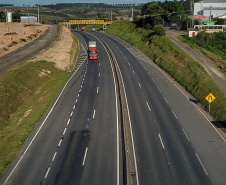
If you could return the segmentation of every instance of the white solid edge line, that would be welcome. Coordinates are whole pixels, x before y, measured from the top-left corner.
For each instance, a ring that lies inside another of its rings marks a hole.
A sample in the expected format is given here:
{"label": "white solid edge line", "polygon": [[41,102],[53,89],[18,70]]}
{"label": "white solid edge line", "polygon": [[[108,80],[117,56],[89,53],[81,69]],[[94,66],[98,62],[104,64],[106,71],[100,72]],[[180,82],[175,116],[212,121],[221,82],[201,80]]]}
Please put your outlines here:
{"label": "white solid edge line", "polygon": [[[218,134],[222,139],[226,144],[226,140],[224,138],[210,121],[205,115],[198,107],[193,101],[192,103],[196,108],[204,117],[212,127]],[[160,70],[159,71],[172,83],[173,83],[176,88],[189,100],[189,98],[176,84],[169,78]]]}
{"label": "white solid edge line", "polygon": [[27,152],[33,142],[46,122],[46,121],[51,113],[58,102],[66,87],[69,82],[74,76],[78,70],[79,68],[80,70],[80,68],[86,59],[87,58],[85,58],[82,63],[76,71],[75,69],[75,71],[69,79],[61,91],[58,97],[53,105],[50,110],[46,117],[43,121],[39,128],[38,129],[36,133],[30,142],[22,155],[14,167],[9,175],[6,179],[4,183],[3,184],[3,185],[6,184],[10,177],[11,177],[15,170],[18,166],[21,161]]}

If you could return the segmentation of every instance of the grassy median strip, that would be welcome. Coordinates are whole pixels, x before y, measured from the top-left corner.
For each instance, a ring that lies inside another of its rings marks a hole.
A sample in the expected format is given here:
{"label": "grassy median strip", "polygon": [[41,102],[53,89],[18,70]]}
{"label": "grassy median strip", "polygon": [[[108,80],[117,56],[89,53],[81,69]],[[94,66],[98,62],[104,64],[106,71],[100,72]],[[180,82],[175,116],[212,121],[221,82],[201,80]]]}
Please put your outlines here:
{"label": "grassy median strip", "polygon": [[118,21],[109,26],[106,31],[119,37],[123,39],[132,45],[136,47],[148,56],[158,65],[167,72],[189,92],[208,110],[209,103],[204,99],[210,92],[214,94],[216,98],[211,104],[211,113],[217,121],[226,121],[226,98],[224,94],[218,87],[213,80],[204,69],[200,64],[195,61],[186,53],[177,46],[169,39],[165,36],[159,36],[151,34],[151,30],[146,30],[142,28],[136,28],[134,24],[128,21]]}

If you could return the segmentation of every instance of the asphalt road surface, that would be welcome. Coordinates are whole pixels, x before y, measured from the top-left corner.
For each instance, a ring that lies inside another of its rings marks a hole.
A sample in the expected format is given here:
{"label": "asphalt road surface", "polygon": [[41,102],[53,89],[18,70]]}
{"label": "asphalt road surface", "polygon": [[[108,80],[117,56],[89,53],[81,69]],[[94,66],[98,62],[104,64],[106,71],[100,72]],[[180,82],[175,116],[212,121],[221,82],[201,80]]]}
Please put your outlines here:
{"label": "asphalt road surface", "polygon": [[118,39],[116,37],[105,35],[103,39],[111,48],[114,53],[119,65],[123,77],[127,95],[135,145],[136,158],[137,162],[139,184],[224,184],[226,179],[224,175],[226,172],[226,162],[225,158],[226,150],[226,144],[224,139],[220,136],[201,112],[196,108],[195,104],[178,89],[172,81],[171,81],[161,72],[144,56],[129,45]]}
{"label": "asphalt road surface", "polygon": [[184,32],[172,30],[167,30],[166,33],[167,36],[177,45],[193,58],[193,59],[201,64],[213,79],[215,82],[224,93],[225,95],[226,93],[226,76],[216,65],[216,64],[209,59],[201,53],[201,52],[190,47],[186,44],[180,41],[177,37],[180,35],[186,34]]}
{"label": "asphalt road surface", "polygon": [[11,52],[4,56],[0,57],[0,73],[8,69],[14,65],[19,62],[23,62],[30,59],[37,54],[42,50],[48,48],[52,42],[58,38],[60,30],[60,27],[57,25],[49,25],[49,27],[47,31],[38,38],[35,40],[29,43],[24,46],[19,48],[12,52]]}
{"label": "asphalt road surface", "polygon": [[[87,184],[91,185],[110,184],[126,184],[126,179],[123,167],[123,143],[120,130],[121,118],[119,114],[119,98],[114,71],[108,55],[100,42],[88,32],[79,31],[75,33],[79,37],[83,60],[71,78],[54,104],[33,134],[19,155],[0,180],[0,184],[21,184],[25,185],[36,184]],[[134,145],[135,159],[137,165],[136,174],[137,184],[226,184],[226,143],[206,118],[189,98],[147,58],[140,52],[116,37],[97,32],[91,33],[101,38],[111,49],[120,68],[125,88],[131,122]],[[90,61],[84,56],[87,51],[87,43],[92,40],[97,40],[99,58],[95,61]]]}

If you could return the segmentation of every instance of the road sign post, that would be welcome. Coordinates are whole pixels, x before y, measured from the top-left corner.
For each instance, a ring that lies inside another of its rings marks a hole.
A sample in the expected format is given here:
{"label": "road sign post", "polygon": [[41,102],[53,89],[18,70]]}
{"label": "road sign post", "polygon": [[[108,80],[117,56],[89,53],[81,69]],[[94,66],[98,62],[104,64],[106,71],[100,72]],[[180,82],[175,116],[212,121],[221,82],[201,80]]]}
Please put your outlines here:
{"label": "road sign post", "polygon": [[209,102],[209,113],[210,111],[210,105],[216,98],[211,92],[209,95],[204,98]]}

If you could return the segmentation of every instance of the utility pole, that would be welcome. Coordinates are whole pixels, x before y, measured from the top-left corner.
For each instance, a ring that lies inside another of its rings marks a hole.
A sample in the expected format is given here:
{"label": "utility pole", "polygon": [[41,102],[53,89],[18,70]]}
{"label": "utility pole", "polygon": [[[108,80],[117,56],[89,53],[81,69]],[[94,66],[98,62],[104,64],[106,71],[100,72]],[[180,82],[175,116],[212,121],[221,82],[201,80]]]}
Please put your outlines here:
{"label": "utility pole", "polygon": [[132,12],[131,19],[133,22],[133,9],[132,7]]}
{"label": "utility pole", "polygon": [[29,19],[29,5],[27,6],[28,18],[28,22],[30,22]]}
{"label": "utility pole", "polygon": [[194,9],[194,0],[191,0],[190,2],[190,6],[191,18],[191,23],[190,25],[193,29],[193,23]]}
{"label": "utility pole", "polygon": [[212,6],[210,6],[210,12],[209,21],[209,25],[211,25],[211,21],[212,11]]}
{"label": "utility pole", "polygon": [[39,22],[39,5],[37,5],[38,7],[38,24]]}
{"label": "utility pole", "polygon": [[8,13],[6,9],[5,8],[6,17],[6,21],[7,33],[9,33],[9,29],[8,20]]}

